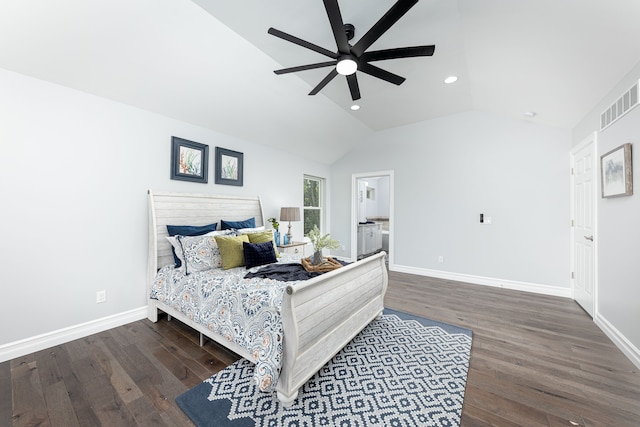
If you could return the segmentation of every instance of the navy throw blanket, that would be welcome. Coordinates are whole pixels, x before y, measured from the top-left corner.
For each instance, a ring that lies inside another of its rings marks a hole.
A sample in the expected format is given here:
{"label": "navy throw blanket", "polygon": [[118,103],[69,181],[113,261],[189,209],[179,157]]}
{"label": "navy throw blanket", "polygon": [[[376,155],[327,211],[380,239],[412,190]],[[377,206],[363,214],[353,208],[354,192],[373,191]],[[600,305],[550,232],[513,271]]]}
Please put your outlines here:
{"label": "navy throw blanket", "polygon": [[292,263],[280,264],[274,263],[261,268],[257,271],[253,273],[249,273],[244,276],[244,278],[266,278],[281,281],[289,281],[306,280],[319,275],[321,273],[315,272],[307,272],[302,265],[297,263]]}
{"label": "navy throw blanket", "polygon": [[[314,272],[308,272],[300,263],[283,263],[285,264],[274,263],[261,268],[257,271],[253,273],[247,273],[243,278],[266,278],[285,282],[290,281],[306,280],[317,276],[324,273]],[[335,260],[344,265],[348,265],[349,262],[339,260]]]}

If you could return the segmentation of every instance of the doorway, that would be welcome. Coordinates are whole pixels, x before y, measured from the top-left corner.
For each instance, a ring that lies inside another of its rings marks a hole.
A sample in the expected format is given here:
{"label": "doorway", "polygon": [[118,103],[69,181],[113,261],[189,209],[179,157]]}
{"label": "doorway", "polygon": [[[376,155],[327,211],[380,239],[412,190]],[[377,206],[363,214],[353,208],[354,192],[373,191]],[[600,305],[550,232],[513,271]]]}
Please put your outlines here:
{"label": "doorway", "polygon": [[[393,221],[394,180],[393,171],[379,171],[367,173],[352,174],[352,204],[351,227],[351,251],[350,256],[353,260],[384,250],[387,254],[387,261],[389,265],[393,265],[394,246],[393,232],[394,228]],[[372,248],[363,248],[363,245],[370,245],[361,241],[365,230],[370,230],[373,236],[372,243]],[[381,235],[379,244],[374,240],[379,229]]]}
{"label": "doorway", "polygon": [[572,269],[572,290],[573,298],[593,319],[597,300],[597,200],[598,188],[597,181],[596,131],[571,151],[571,194],[572,224],[572,245],[571,249]]}

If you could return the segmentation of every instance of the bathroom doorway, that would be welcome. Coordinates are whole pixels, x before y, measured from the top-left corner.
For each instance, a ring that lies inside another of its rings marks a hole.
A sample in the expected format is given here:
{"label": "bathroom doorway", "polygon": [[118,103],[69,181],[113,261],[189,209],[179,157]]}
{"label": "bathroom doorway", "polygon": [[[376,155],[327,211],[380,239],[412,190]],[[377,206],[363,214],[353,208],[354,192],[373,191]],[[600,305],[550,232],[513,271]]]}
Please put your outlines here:
{"label": "bathroom doorway", "polygon": [[384,250],[387,254],[388,265],[393,265],[393,192],[394,186],[393,171],[380,171],[376,172],[352,174],[352,209],[351,232],[351,259],[360,259]]}

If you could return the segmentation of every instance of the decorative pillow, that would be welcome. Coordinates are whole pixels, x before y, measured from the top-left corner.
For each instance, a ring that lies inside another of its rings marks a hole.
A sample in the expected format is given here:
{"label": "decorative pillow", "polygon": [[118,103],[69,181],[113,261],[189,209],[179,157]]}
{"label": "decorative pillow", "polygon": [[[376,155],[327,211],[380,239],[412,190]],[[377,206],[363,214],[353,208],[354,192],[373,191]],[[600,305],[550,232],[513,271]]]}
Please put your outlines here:
{"label": "decorative pillow", "polygon": [[[217,226],[217,223],[212,224],[200,226],[180,225],[181,226],[173,225],[168,225],[166,226],[169,236],[174,236],[178,235],[187,236],[196,236],[203,235],[216,230]],[[175,248],[172,241],[172,251],[174,258],[175,263],[175,267],[178,268],[182,265],[180,257],[178,257]]]}
{"label": "decorative pillow", "polygon": [[214,236],[217,243],[222,260],[222,268],[226,270],[232,268],[242,266],[245,264],[243,248],[242,242],[246,242],[249,243],[248,235],[243,235],[239,236]]}
{"label": "decorative pillow", "polygon": [[273,245],[275,254],[278,258],[280,256],[277,249],[273,235],[273,230],[265,230],[267,231],[258,232],[246,233],[249,239],[249,243],[258,243],[271,242]]}
{"label": "decorative pillow", "polygon": [[[188,237],[179,235],[177,236],[167,236],[166,238],[172,246],[172,250],[174,255],[174,259],[177,259],[178,261],[175,266],[176,269],[183,269],[185,265],[183,250],[183,245],[181,241],[179,241],[179,237]],[[191,237],[204,237],[211,236],[228,235],[233,234],[233,230],[225,230],[223,231],[214,231],[206,234],[202,236],[188,236]]]}
{"label": "decorative pillow", "polygon": [[256,244],[243,242],[243,251],[246,267],[247,269],[258,266],[277,262],[277,260],[273,245],[271,242],[257,243]]}
{"label": "decorative pillow", "polygon": [[242,221],[231,221],[221,220],[221,230],[231,229],[256,228],[255,221],[255,217],[253,217]]}
{"label": "decorative pillow", "polygon": [[213,233],[202,236],[177,236],[177,240],[181,243],[183,253],[181,258],[184,262],[185,268],[185,274],[208,270],[222,267],[222,260],[218,246]]}

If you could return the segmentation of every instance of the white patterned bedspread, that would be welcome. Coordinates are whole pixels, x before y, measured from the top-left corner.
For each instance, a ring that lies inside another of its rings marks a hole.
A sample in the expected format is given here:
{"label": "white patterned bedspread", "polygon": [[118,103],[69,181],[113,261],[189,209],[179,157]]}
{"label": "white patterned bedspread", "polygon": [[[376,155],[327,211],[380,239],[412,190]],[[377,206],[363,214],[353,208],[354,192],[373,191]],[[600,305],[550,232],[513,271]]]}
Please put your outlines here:
{"label": "white patterned bedspread", "polygon": [[[252,355],[256,366],[254,378],[261,391],[273,391],[277,383],[281,367],[283,335],[281,316],[281,308],[284,291],[287,285],[296,283],[257,278],[249,279],[242,278],[249,272],[257,271],[259,267],[248,269],[241,267],[225,270],[219,268],[185,275],[183,271],[166,265],[157,274],[152,287],[150,297],[158,300],[184,314],[189,318],[248,350]],[[295,259],[282,254],[281,262],[295,262]]]}

